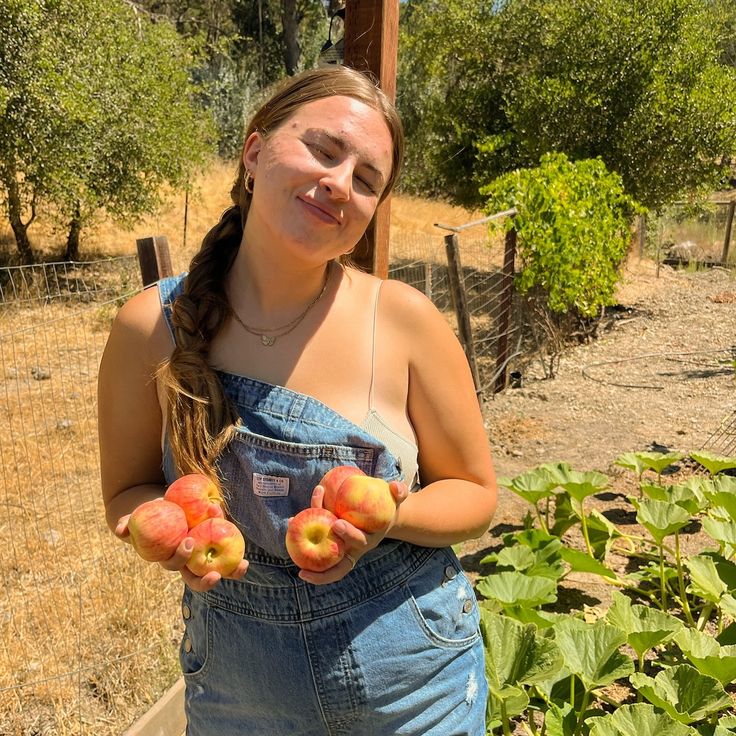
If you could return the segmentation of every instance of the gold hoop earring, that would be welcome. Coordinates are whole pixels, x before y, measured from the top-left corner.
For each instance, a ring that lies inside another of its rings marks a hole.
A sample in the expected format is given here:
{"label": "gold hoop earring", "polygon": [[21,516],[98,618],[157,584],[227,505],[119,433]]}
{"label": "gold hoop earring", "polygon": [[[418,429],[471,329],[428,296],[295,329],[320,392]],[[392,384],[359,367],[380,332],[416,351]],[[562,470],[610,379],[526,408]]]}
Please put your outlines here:
{"label": "gold hoop earring", "polygon": [[243,187],[248,194],[252,194],[253,190],[254,178],[249,170],[245,171]]}

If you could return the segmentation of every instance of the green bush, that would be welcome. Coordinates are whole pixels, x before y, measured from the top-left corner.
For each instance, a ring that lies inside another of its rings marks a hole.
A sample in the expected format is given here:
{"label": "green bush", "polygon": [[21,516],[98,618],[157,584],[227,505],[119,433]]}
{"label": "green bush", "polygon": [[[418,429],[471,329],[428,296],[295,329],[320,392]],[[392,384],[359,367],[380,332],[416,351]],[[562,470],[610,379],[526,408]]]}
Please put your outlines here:
{"label": "green bush", "polygon": [[562,152],[543,155],[537,168],[519,170],[505,174],[480,190],[488,198],[485,209],[490,214],[514,207],[517,211],[516,216],[494,224],[494,228],[517,228],[517,272],[516,287],[521,294],[540,290],[546,297],[546,306],[553,313],[575,312],[583,317],[593,317],[605,306],[612,303],[620,267],[630,244],[632,217],[643,210],[632,198],[625,194],[620,176],[607,170],[600,158],[571,162]]}

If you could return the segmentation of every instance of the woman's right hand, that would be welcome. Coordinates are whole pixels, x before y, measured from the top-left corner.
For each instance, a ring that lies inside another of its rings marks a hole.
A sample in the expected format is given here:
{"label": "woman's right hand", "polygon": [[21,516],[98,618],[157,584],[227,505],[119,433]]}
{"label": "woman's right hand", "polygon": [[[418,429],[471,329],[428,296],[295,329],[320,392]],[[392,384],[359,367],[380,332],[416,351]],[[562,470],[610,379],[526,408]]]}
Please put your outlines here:
{"label": "woman's right hand", "polygon": [[[158,562],[160,566],[169,571],[180,573],[186,585],[196,592],[207,592],[217,585],[223,576],[217,572],[210,572],[201,577],[194,574],[186,566],[193,550],[194,540],[190,537],[185,537],[180,543],[173,555],[169,559]],[[119,518],[115,531],[115,535],[124,542],[131,543],[129,531],[127,525],[130,514]],[[235,571],[224,577],[236,580],[244,576],[248,568],[248,560],[242,559]]]}

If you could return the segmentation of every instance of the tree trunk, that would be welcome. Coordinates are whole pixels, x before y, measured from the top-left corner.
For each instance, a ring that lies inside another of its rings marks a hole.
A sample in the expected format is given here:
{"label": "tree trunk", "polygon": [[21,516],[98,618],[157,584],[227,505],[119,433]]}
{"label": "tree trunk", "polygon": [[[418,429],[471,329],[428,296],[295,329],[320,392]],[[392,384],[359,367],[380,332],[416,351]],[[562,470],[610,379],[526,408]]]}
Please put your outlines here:
{"label": "tree trunk", "polygon": [[24,223],[22,219],[22,206],[20,189],[14,172],[9,172],[6,183],[8,192],[8,216],[10,224],[14,234],[22,265],[30,265],[35,263],[35,258],[27,231],[29,226],[34,218],[33,214],[28,223]]}
{"label": "tree trunk", "polygon": [[66,246],[66,250],[64,260],[69,261],[79,261],[79,246],[82,223],[79,203],[77,203],[72,217],[69,223],[69,229]]}
{"label": "tree trunk", "polygon": [[301,53],[299,42],[299,14],[297,8],[296,0],[282,0],[282,16],[283,36],[284,42],[283,46],[286,71],[289,76],[294,75],[298,70]]}

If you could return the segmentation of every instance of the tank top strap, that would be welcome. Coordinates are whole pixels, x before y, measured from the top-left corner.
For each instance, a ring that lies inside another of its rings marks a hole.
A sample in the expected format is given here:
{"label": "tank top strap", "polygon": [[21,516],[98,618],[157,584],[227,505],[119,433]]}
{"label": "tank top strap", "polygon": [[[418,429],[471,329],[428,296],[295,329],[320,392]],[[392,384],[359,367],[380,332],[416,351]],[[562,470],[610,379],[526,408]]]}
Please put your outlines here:
{"label": "tank top strap", "polygon": [[371,372],[368,401],[369,403],[369,412],[374,411],[374,389],[376,370],[376,353],[377,331],[377,314],[380,292],[384,280],[379,280],[376,286],[375,290],[373,306],[372,329],[371,342]]}

